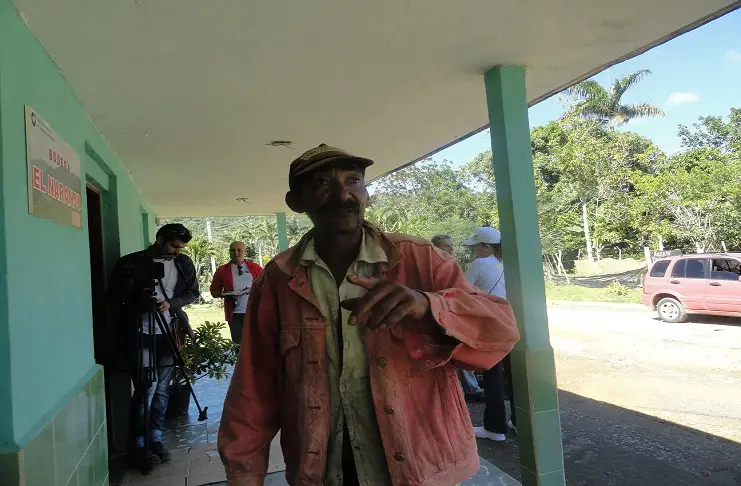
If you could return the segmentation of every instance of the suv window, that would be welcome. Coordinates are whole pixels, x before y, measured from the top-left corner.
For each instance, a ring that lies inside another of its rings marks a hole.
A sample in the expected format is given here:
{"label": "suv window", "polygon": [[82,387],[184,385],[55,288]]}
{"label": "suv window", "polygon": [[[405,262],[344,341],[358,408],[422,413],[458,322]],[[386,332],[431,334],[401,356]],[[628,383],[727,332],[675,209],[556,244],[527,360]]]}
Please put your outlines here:
{"label": "suv window", "polygon": [[705,278],[705,269],[707,260],[703,259],[683,259],[676,262],[672,271],[672,277],[679,278],[689,278],[700,279]]}
{"label": "suv window", "polygon": [[653,266],[650,272],[650,277],[664,277],[670,262],[670,260],[664,260],[660,261],[657,261]]}
{"label": "suv window", "polygon": [[711,276],[712,279],[732,280],[738,280],[741,275],[741,262],[734,259],[712,259]]}

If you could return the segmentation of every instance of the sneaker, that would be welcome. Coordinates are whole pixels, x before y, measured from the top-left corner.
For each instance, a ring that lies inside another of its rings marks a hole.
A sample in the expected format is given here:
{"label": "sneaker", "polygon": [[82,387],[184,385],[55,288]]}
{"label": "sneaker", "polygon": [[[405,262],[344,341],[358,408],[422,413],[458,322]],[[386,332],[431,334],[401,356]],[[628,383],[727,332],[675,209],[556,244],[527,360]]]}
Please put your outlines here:
{"label": "sneaker", "polygon": [[516,435],[518,431],[516,425],[513,424],[512,420],[509,420],[508,423],[508,427],[512,430],[513,430]]}
{"label": "sneaker", "polygon": [[503,442],[507,440],[505,434],[501,434],[492,432],[487,430],[483,427],[474,427],[474,432],[476,437],[478,438],[491,440],[497,442]]}
{"label": "sneaker", "polygon": [[169,462],[172,458],[171,453],[165,446],[162,442],[152,442],[150,445],[150,451],[154,454],[159,457],[161,463]]}

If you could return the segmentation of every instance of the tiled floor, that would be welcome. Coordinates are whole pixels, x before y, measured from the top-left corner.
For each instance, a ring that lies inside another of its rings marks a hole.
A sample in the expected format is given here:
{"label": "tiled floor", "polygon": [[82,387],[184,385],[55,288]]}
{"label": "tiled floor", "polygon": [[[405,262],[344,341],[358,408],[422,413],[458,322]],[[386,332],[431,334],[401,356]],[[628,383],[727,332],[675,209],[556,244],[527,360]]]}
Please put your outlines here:
{"label": "tiled floor", "polygon": [[[198,422],[198,412],[192,401],[188,415],[181,417],[170,422],[167,437],[172,448],[185,448],[208,444],[215,444],[223,408],[223,401],[228,388],[228,380],[218,380],[202,379],[195,383],[194,390],[202,406],[208,406],[208,419],[204,422]],[[481,486],[485,485],[510,486],[520,484],[481,457],[481,468],[477,475],[463,483],[464,486]],[[286,486],[287,482],[282,471],[268,475],[265,482],[265,486]],[[121,464],[115,469],[119,469],[119,474],[111,474],[111,485],[116,486],[121,483],[122,479],[120,472]],[[226,486],[225,482],[211,484],[211,486]],[[129,475],[137,472],[128,472]]]}
{"label": "tiled floor", "polygon": [[[208,419],[203,422],[198,422],[198,411],[192,400],[188,414],[168,422],[167,439],[172,449],[180,448],[181,449],[210,443],[215,445],[223,407],[223,403],[229,384],[229,379],[219,380],[204,378],[195,383],[194,390],[201,406],[208,407]],[[125,458],[121,458],[114,461],[111,465],[111,486],[119,486],[127,474],[138,474],[137,472],[128,470]]]}

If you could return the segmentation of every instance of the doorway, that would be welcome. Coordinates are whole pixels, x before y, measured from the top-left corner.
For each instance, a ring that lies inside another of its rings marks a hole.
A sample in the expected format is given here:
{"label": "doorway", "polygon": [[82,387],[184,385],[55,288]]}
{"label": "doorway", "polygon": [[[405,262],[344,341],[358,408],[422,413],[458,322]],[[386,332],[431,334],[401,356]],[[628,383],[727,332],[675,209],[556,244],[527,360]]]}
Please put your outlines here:
{"label": "doorway", "polygon": [[[103,222],[103,204],[101,192],[93,185],[87,183],[86,190],[88,231],[90,260],[90,273],[92,305],[92,316],[94,351],[95,362],[105,367],[106,423],[109,441],[116,437],[113,425],[110,394],[111,366],[113,359],[111,334],[108,325],[105,290],[106,286],[106,267],[104,245]],[[108,445],[109,453],[114,451],[115,447]]]}
{"label": "doorway", "polygon": [[103,245],[102,202],[101,195],[97,188],[88,184],[86,189],[90,259],[92,303],[92,315],[95,362],[101,365],[107,364],[108,354],[108,345],[106,319],[105,290],[106,285],[104,252]]}

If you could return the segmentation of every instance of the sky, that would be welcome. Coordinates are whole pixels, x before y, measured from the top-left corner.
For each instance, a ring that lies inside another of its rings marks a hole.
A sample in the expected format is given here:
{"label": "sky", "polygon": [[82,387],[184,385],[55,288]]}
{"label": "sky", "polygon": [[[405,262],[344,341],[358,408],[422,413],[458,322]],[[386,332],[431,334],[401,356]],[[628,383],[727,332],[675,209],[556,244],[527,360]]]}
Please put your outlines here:
{"label": "sky", "polygon": [[[741,108],[741,10],[737,10],[706,25],[676,38],[641,55],[605,70],[594,78],[603,85],[610,85],[614,79],[641,69],[648,69],[653,73],[630,89],[622,100],[629,103],[649,102],[665,111],[665,117],[656,119],[640,119],[630,123],[621,129],[636,132],[651,139],[669,154],[682,150],[676,131],[679,124],[692,125],[702,115],[728,116],[731,107]],[[437,160],[447,159],[458,165],[469,161],[479,153],[491,148],[489,133],[485,131],[448,148],[432,157]],[[530,127],[543,125],[560,117],[565,109],[557,101],[557,95],[529,108]]]}

